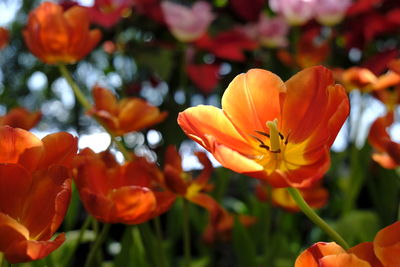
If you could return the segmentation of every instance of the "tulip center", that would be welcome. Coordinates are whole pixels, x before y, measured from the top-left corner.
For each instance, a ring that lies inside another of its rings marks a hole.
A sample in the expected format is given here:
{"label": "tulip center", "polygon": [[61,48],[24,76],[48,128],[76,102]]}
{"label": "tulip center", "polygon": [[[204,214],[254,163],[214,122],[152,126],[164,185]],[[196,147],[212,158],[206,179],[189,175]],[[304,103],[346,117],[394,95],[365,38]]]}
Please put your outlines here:
{"label": "tulip center", "polygon": [[281,141],[281,137],[283,140],[283,138],[282,134],[278,131],[277,124],[277,119],[273,120],[275,121],[268,121],[266,124],[269,130],[270,142],[270,149],[269,151],[273,153],[280,153],[281,151],[280,145]]}
{"label": "tulip center", "polygon": [[268,153],[261,152],[261,155],[257,156],[257,161],[261,164],[265,166],[270,166],[271,169],[279,168],[281,162],[285,160],[283,155],[285,151],[286,146],[288,143],[288,139],[283,134],[279,132],[278,127],[278,119],[274,119],[273,121],[267,121],[266,125],[268,129],[268,133],[257,131],[255,132],[258,134],[268,138],[267,140],[262,139],[256,136],[250,135],[254,138],[259,142],[259,147],[265,149]]}

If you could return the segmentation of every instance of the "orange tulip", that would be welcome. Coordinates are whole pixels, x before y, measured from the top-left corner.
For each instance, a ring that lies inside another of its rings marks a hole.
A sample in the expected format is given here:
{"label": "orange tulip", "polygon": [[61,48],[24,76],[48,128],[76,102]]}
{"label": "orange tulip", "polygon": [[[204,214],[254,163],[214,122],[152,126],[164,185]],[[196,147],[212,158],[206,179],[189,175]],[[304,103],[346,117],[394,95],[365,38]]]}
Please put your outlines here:
{"label": "orange tulip", "polygon": [[71,182],[69,168],[77,149],[77,139],[67,133],[58,133],[49,135],[40,140],[30,133],[24,130],[7,126],[0,126],[0,237],[0,250],[9,262],[14,263],[36,260],[46,256],[61,245],[66,240],[63,233],[53,240],[49,240],[61,224],[68,207],[71,193]]}
{"label": "orange tulip", "polygon": [[10,110],[6,115],[2,116],[0,116],[0,125],[7,125],[12,127],[21,128],[26,130],[30,130],[32,128],[40,121],[41,117],[41,112],[30,112],[24,108],[22,107],[18,107]]}
{"label": "orange tulip", "polygon": [[379,231],[375,237],[373,242],[365,242],[353,247],[346,251],[334,242],[329,243],[319,242],[315,244],[300,254],[295,263],[295,267],[340,267],[344,266],[349,267],[398,267],[400,260],[400,221],[399,221]]}
{"label": "orange tulip", "polygon": [[393,142],[390,137],[386,129],[393,123],[394,119],[394,112],[390,111],[384,116],[378,118],[372,125],[369,133],[368,140],[371,145],[376,151],[371,157],[383,167],[389,169],[393,169],[400,165],[400,144]]}
{"label": "orange tulip", "polygon": [[[189,201],[206,209],[209,213],[209,222],[204,232],[203,237],[207,243],[211,243],[218,239],[227,240],[233,227],[234,219],[233,215],[229,213],[214,199],[203,192],[212,190],[212,185],[207,182],[211,176],[213,169],[212,164],[204,152],[196,152],[196,155],[204,168],[200,174],[195,178],[193,180],[189,173],[185,173],[181,166],[181,157],[174,146],[168,146],[165,156],[164,176],[165,180],[164,181],[166,188],[177,195],[185,198]],[[239,219],[245,226],[255,223],[255,218],[251,216],[240,215]]]}
{"label": "orange tulip", "polygon": [[[290,212],[299,212],[300,210],[299,206],[296,203],[285,188],[271,188],[270,191],[272,192],[268,192],[268,187],[262,184],[258,184],[256,188],[256,195],[259,200],[265,202],[271,200],[273,204],[286,210]],[[327,203],[329,196],[328,191],[320,185],[319,185],[308,188],[304,188],[299,190],[302,196],[309,206],[315,209],[321,208]]]}
{"label": "orange tulip", "polygon": [[334,84],[332,73],[321,65],[303,70],[284,83],[279,77],[267,71],[259,69],[254,69],[239,75],[232,81],[222,97],[222,110],[212,106],[200,106],[190,108],[179,114],[178,123],[187,135],[212,153],[217,160],[224,166],[234,171],[267,181],[274,187],[308,187],[321,178],[328,169],[330,164],[329,150],[338,132],[349,113],[349,104],[347,96],[342,86]]}
{"label": "orange tulip", "polygon": [[115,96],[109,90],[96,86],[92,92],[95,103],[92,109],[88,111],[89,114],[95,116],[111,131],[116,135],[122,135],[130,132],[139,131],[159,123],[165,119],[168,113],[166,112],[160,112],[158,108],[148,104],[145,100],[138,98],[125,98],[118,102]]}
{"label": "orange tulip", "polygon": [[2,27],[0,27],[0,50],[4,49],[8,44],[9,40],[9,31],[6,29]]}
{"label": "orange tulip", "polygon": [[207,182],[211,176],[213,169],[212,165],[210,161],[204,152],[196,152],[196,155],[204,168],[197,178],[192,179],[192,178],[189,174],[184,172],[181,166],[181,158],[179,154],[174,146],[168,146],[167,150],[165,154],[165,164],[164,169],[165,185],[168,190],[178,195],[183,196],[190,200],[193,196],[203,191],[209,191],[213,186]]}
{"label": "orange tulip", "polygon": [[87,55],[97,44],[101,38],[101,33],[98,29],[92,30],[89,29],[90,26],[89,17],[86,9],[79,6],[73,6],[64,12],[61,6],[51,2],[44,2],[37,8],[29,13],[28,23],[23,33],[25,41],[30,51],[43,62],[50,64],[56,64],[60,63],[67,64],[72,64],[78,61]]}
{"label": "orange tulip", "polygon": [[175,199],[174,194],[166,191],[161,191],[160,183],[162,179],[162,174],[154,164],[148,162],[143,158],[137,158],[122,165],[116,162],[115,158],[108,151],[97,154],[90,149],[86,149],[81,152],[77,161],[77,174],[75,178],[77,187],[82,201],[85,208],[91,215],[101,222],[110,223],[138,224],[158,216],[170,208]]}
{"label": "orange tulip", "polygon": [[334,242],[328,243],[322,242],[318,242],[300,254],[295,263],[295,267],[340,267],[344,266],[349,267],[372,267],[368,262],[363,260],[359,258],[353,253],[348,253],[342,248]]}
{"label": "orange tulip", "polygon": [[340,69],[334,69],[335,79],[343,84],[348,92],[358,89],[362,92],[368,92],[373,90],[373,85],[378,81],[378,77],[367,68],[356,67],[352,67],[346,70]]}

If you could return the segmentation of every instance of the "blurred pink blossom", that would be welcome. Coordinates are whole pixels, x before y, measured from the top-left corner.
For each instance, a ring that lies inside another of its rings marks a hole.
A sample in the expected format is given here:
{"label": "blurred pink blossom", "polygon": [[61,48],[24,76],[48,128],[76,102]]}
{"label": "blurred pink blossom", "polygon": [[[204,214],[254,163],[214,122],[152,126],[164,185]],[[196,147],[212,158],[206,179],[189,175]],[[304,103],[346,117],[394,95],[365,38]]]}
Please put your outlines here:
{"label": "blurred pink blossom", "polygon": [[289,30],[289,26],[283,17],[269,17],[265,15],[260,15],[258,23],[253,24],[249,24],[242,28],[248,36],[254,40],[258,41],[261,45],[272,48],[280,47],[284,47],[288,45],[287,35]]}
{"label": "blurred pink blossom", "polygon": [[194,41],[201,37],[207,30],[208,26],[215,17],[211,10],[211,6],[206,2],[201,1],[197,2],[190,8],[171,2],[166,1],[161,4],[161,6],[164,14],[165,20],[172,34],[179,40],[183,42],[189,42]]}
{"label": "blurred pink blossom", "polygon": [[319,2],[318,0],[269,0],[269,4],[271,9],[275,12],[283,16],[287,20],[289,24],[294,25],[301,25],[305,23],[312,18],[313,18],[315,9]]}
{"label": "blurred pink blossom", "polygon": [[315,8],[315,14],[317,21],[324,25],[331,26],[336,24],[340,22],[343,18],[348,8],[351,4],[352,0],[318,0],[318,3]]}
{"label": "blurred pink blossom", "polygon": [[133,0],[97,0],[94,2],[94,6],[88,8],[90,18],[92,22],[107,28],[109,28],[116,24],[121,18],[130,12],[130,9],[133,4]]}

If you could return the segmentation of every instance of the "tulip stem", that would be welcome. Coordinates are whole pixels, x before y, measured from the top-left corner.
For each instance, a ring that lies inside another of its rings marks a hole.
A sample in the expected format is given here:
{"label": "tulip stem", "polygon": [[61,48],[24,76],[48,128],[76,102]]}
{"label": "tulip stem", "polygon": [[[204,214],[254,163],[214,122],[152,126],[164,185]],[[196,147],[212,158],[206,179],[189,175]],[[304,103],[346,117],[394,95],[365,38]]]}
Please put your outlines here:
{"label": "tulip stem", "polygon": [[74,81],[72,77],[67,69],[65,65],[61,64],[58,65],[59,70],[64,78],[65,78],[72,89],[76,97],[81,104],[84,108],[85,110],[89,110],[91,107],[91,105],[79,87]]}
{"label": "tulip stem", "polygon": [[190,236],[189,217],[189,204],[187,200],[183,198],[183,234],[184,250],[185,266],[188,267],[190,266],[191,258]]}
{"label": "tulip stem", "polygon": [[87,216],[79,232],[78,238],[77,239],[70,251],[66,257],[65,261],[65,266],[72,266],[72,257],[74,254],[79,245],[82,241],[84,234],[89,226],[90,222],[91,222],[92,218],[91,216]]}
{"label": "tulip stem", "polygon": [[163,247],[163,237],[160,220],[159,216],[156,216],[153,221],[156,233],[158,250],[159,250],[159,257],[160,257],[159,261],[160,267],[165,267],[166,265],[165,255]]}
{"label": "tulip stem", "polygon": [[287,190],[304,214],[314,223],[338,244],[344,249],[347,250],[349,249],[349,246],[345,240],[332,228],[320,217],[316,214],[314,210],[308,205],[300,193],[298,189],[289,187]]}
{"label": "tulip stem", "polygon": [[107,236],[111,226],[111,224],[104,224],[103,228],[102,228],[101,232],[97,237],[95,241],[95,242],[90,250],[89,254],[86,260],[84,267],[88,267],[95,266],[95,261],[96,255],[102,244],[105,241],[106,237]]}
{"label": "tulip stem", "polygon": [[[93,107],[92,106],[78,86],[73,79],[65,65],[59,63],[58,67],[60,72],[72,89],[76,97],[79,102],[84,108],[87,112],[89,110]],[[94,117],[97,122],[108,132],[111,137],[112,140],[127,161],[131,159],[131,157],[129,153],[126,149],[125,147],[109,129],[96,117]]]}

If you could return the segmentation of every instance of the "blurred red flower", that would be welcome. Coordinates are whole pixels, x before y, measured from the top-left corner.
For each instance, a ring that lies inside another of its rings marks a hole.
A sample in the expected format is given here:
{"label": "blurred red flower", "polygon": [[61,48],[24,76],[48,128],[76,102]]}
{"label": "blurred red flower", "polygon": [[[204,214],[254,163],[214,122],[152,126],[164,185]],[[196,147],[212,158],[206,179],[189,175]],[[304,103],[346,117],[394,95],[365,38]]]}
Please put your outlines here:
{"label": "blurred red flower", "polygon": [[200,49],[205,50],[213,54],[217,57],[228,60],[237,61],[244,61],[245,59],[244,51],[249,50],[253,50],[258,47],[258,43],[251,39],[242,31],[238,29],[234,29],[228,31],[222,32],[214,37],[210,37],[208,34],[204,35],[199,39],[195,42],[195,46]]}
{"label": "blurred red flower", "polygon": [[186,69],[188,76],[192,81],[202,92],[206,94],[210,93],[214,91],[217,85],[219,80],[219,76],[220,64],[216,63],[211,64],[188,64]]}
{"label": "blurred red flower", "polygon": [[0,50],[4,49],[7,46],[9,42],[9,31],[6,29],[2,27],[0,27]]}
{"label": "blurred red flower", "polygon": [[93,6],[87,8],[89,15],[91,21],[95,23],[104,27],[109,28],[113,26],[118,23],[121,18],[129,14],[130,14],[131,8],[133,4],[133,0],[96,0]]}

